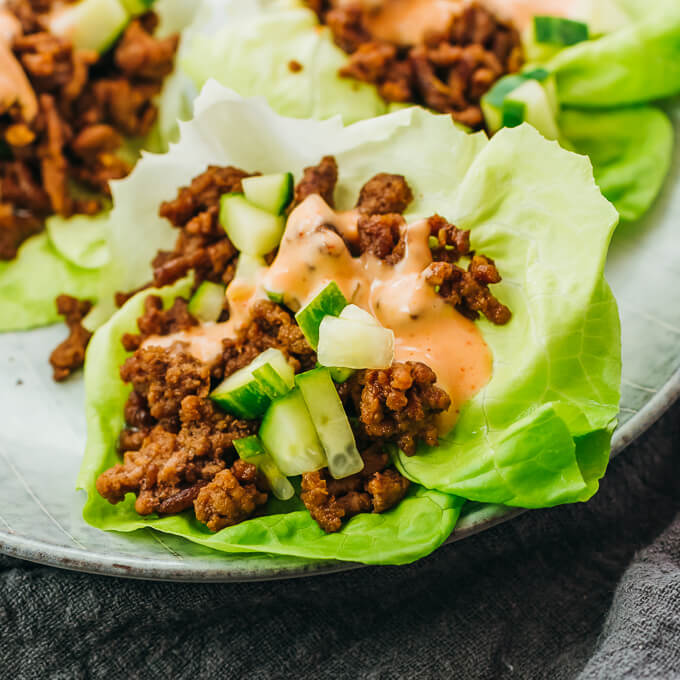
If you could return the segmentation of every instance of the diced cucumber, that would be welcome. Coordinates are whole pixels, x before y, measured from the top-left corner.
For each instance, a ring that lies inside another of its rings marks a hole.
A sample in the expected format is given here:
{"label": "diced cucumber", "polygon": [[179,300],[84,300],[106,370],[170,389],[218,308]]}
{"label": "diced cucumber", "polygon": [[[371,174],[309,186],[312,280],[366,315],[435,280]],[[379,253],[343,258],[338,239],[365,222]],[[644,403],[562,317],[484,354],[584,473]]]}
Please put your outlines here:
{"label": "diced cucumber", "polygon": [[262,442],[282,473],[287,476],[298,475],[325,467],[327,463],[324,452],[309,412],[300,391],[296,388],[271,404],[263,419],[259,434]]}
{"label": "diced cucumber", "polygon": [[252,458],[266,453],[257,435],[251,435],[234,441],[234,446],[240,458],[244,460],[252,459]]}
{"label": "diced cucumber", "polygon": [[280,471],[269,454],[265,450],[260,440],[255,434],[241,439],[235,440],[234,445],[240,458],[255,465],[264,475],[269,483],[272,492],[275,497],[281,500],[288,500],[295,494],[294,489],[291,483]]}
{"label": "diced cucumber", "polygon": [[562,46],[570,46],[588,40],[589,36],[588,25],[582,22],[560,17],[540,15],[534,17],[534,34],[537,43],[541,43]]}
{"label": "diced cucumber", "polygon": [[326,316],[321,323],[319,330],[318,361],[324,366],[333,366],[356,369],[369,368],[386,368],[391,365],[394,357],[394,333],[389,329],[352,320],[342,319],[331,316]]}
{"label": "diced cucumber", "polygon": [[266,290],[266,294],[269,299],[274,302],[278,304],[282,304],[284,300],[284,294],[282,293]]}
{"label": "diced cucumber", "polygon": [[188,309],[190,313],[197,319],[202,322],[216,322],[219,318],[222,312],[224,304],[226,287],[221,284],[205,281],[199,287],[189,302]]}
{"label": "diced cucumber", "polygon": [[513,101],[507,98],[506,99],[503,104],[502,117],[502,127],[506,127],[510,128],[519,126],[524,122],[526,111],[526,103],[519,101]]}
{"label": "diced cucumber", "polygon": [[504,102],[503,115],[505,124],[510,127],[506,120],[507,111],[517,111],[522,110],[524,120],[536,128],[547,139],[556,140],[559,136],[559,130],[555,116],[546,91],[542,85],[536,80],[527,80],[526,82],[507,96]]}
{"label": "diced cucumber", "polygon": [[93,50],[101,53],[110,47],[128,23],[130,16],[119,0],[82,0],[73,4],[66,4],[49,15],[49,26],[50,32],[58,36],[71,40],[75,48]]}
{"label": "diced cucumber", "polygon": [[220,221],[230,239],[239,251],[252,255],[261,256],[270,252],[279,245],[285,224],[285,219],[281,216],[274,215],[253,205],[241,194],[233,193],[222,195],[220,205]]}
{"label": "diced cucumber", "polygon": [[250,177],[242,180],[243,191],[246,199],[256,206],[275,215],[282,215],[293,197],[294,182],[292,173],[281,173],[269,175]]}
{"label": "diced cucumber", "polygon": [[354,373],[354,369],[347,368],[341,367],[331,367],[329,368],[333,381],[336,383],[343,383],[350,378],[353,373]]}
{"label": "diced cucumber", "polygon": [[[517,101],[514,93],[529,82],[538,82],[545,91],[553,119],[557,120],[559,113],[559,106],[555,78],[550,72],[543,68],[534,68],[523,73],[510,75],[500,79],[494,86],[482,99],[481,104],[488,130],[493,133],[505,125],[511,127],[518,125],[527,118],[527,112],[522,113],[521,121],[519,117],[521,107],[512,104],[506,106],[505,101]],[[557,138],[550,136],[551,140]],[[550,130],[549,124],[546,129]]]}
{"label": "diced cucumber", "polygon": [[339,479],[352,475],[363,469],[364,463],[358,451],[350,424],[332,380],[330,372],[327,368],[318,368],[296,376],[296,383],[306,404],[313,423],[325,452],[329,470],[334,478]]}
{"label": "diced cucumber", "polygon": [[349,304],[339,313],[339,318],[348,320],[352,320],[372,325],[376,325],[380,326],[380,324],[376,318],[367,311],[353,304]]}
{"label": "diced cucumber", "polygon": [[325,316],[338,316],[347,305],[347,301],[336,282],[331,281],[309,302],[296,313],[295,318],[299,326],[312,348],[316,349],[319,341],[319,326]]}
{"label": "diced cucumber", "polygon": [[229,376],[217,387],[211,392],[210,396],[222,409],[239,417],[251,419],[261,416],[267,409],[271,400],[260,381],[254,374],[257,369],[267,364],[271,364],[274,369],[284,381],[292,387],[294,383],[293,371],[282,352],[273,348],[267,350],[259,355],[248,365]]}
{"label": "diced cucumber", "polygon": [[255,281],[258,272],[267,266],[263,258],[259,256],[254,256],[244,252],[241,252],[238,258],[234,277],[235,279],[244,280],[251,282]]}
{"label": "diced cucumber", "polygon": [[[253,374],[259,382],[261,387],[268,397],[273,400],[281,397],[287,393],[291,388],[276,370],[268,363],[254,370]],[[291,372],[292,375],[292,367]]]}

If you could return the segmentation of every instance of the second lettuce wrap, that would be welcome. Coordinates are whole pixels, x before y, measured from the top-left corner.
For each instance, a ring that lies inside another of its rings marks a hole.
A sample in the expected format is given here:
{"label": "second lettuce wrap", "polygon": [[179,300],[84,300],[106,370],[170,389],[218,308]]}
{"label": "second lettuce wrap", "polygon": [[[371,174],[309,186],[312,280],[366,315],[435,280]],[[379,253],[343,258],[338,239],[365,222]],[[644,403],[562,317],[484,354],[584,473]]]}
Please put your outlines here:
{"label": "second lettuce wrap", "polygon": [[[673,144],[673,132],[667,116],[657,108],[649,105],[627,108],[624,115],[612,108],[648,102],[680,92],[680,10],[674,0],[664,0],[651,6],[638,0],[612,0],[610,10],[618,17],[616,29],[606,35],[566,48],[542,65],[557,77],[557,92],[564,109],[559,125],[566,147],[591,156],[597,182],[625,220],[635,220],[646,212],[659,192],[669,169]],[[349,58],[333,41],[329,28],[319,26],[316,15],[300,0],[254,0],[246,4],[235,0],[206,0],[186,34],[186,43],[180,57],[180,66],[199,88],[212,77],[244,96],[264,96],[275,111],[287,116],[325,118],[339,114],[347,124],[394,109],[380,98],[374,86],[338,76],[338,70]],[[294,72],[287,67],[292,59],[302,64],[302,70]]]}

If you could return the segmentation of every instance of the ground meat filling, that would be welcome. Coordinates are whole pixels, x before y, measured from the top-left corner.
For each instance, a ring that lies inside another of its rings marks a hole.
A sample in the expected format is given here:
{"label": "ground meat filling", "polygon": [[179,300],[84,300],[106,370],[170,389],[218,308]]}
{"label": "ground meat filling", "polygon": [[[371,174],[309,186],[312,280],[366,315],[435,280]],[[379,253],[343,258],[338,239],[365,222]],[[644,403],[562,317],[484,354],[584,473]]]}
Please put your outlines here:
{"label": "ground meat filling", "polygon": [[340,480],[333,479],[326,468],[302,475],[301,498],[313,518],[325,532],[332,533],[341,530],[343,520],[363,512],[381,513],[398,504],[406,494],[410,483],[393,467],[388,468],[389,456],[374,446],[361,454],[365,465],[361,472]]}
{"label": "ground meat filling", "polygon": [[298,205],[304,201],[308,196],[315,194],[320,195],[329,206],[334,207],[334,192],[338,177],[338,171],[337,164],[334,157],[330,156],[324,156],[318,166],[311,166],[304,169],[302,178],[295,187],[293,207]]}
{"label": "ground meat filling", "polygon": [[159,296],[149,295],[144,302],[144,313],[137,320],[139,334],[123,334],[122,343],[126,350],[131,352],[137,350],[145,339],[154,335],[162,336],[188,329],[199,324],[197,319],[191,315],[188,309],[188,301],[180,297],[176,298],[170,308],[164,309],[162,300]]}
{"label": "ground meat filling", "polygon": [[69,330],[69,336],[54,349],[50,356],[50,362],[53,368],[53,376],[55,381],[63,381],[75,371],[82,367],[84,363],[86,348],[92,335],[90,331],[83,327],[82,321],[89,312],[92,306],[91,302],[66,295],[59,295],[56,300],[57,312],[64,317]]}
{"label": "ground meat filling", "polygon": [[[487,286],[501,282],[501,277],[492,259],[470,250],[469,231],[459,229],[440,216],[436,215],[428,219],[431,235],[431,246],[434,262],[429,265],[425,272],[426,281],[435,288],[438,294],[467,318],[475,321],[481,313],[494,324],[501,325],[508,323],[512,315],[508,307],[496,299]],[[455,264],[462,257],[470,257],[467,270]]]}
{"label": "ground meat filling", "polygon": [[382,41],[371,35],[365,19],[372,8],[336,0],[309,0],[308,4],[316,11],[322,23],[328,24],[337,45],[350,55],[348,63],[340,70],[340,75],[376,85],[381,96],[389,102],[414,102],[443,113],[450,113],[456,121],[475,129],[483,127],[484,121],[479,100],[501,76],[518,71],[523,62],[520,37],[516,29],[477,3],[468,4],[453,18],[449,26],[442,26],[440,32],[427,34],[422,45],[402,46]]}
{"label": "ground meat filling", "polygon": [[269,348],[280,349],[286,356],[296,372],[309,370],[316,365],[316,353],[311,347],[291,314],[281,306],[269,300],[259,300],[251,307],[251,316],[249,322],[239,330],[235,339],[228,338],[223,341],[222,365],[225,377],[248,364],[259,354]]}
{"label": "ground meat filling", "polygon": [[153,262],[153,285],[160,287],[171,284],[184,276],[192,269],[196,275],[196,286],[205,280],[227,284],[233,279],[238,252],[229,239],[219,221],[220,196],[227,193],[242,192],[241,180],[252,175],[234,167],[209,166],[206,171],[194,178],[189,186],[180,188],[175,199],[162,203],[159,212],[160,216],[169,220],[180,232],[173,251],[159,251]]}
{"label": "ground meat filling", "polygon": [[[168,348],[142,347],[126,360],[120,370],[121,379],[133,387],[125,407],[126,427],[119,438],[119,449],[123,455],[123,461],[101,474],[96,483],[98,492],[113,504],[122,501],[128,492],[137,495],[135,507],[140,514],[173,514],[194,506],[198,518],[215,530],[243,520],[267,499],[266,486],[257,479],[257,493],[252,492],[253,477],[246,474],[235,462],[237,458],[233,441],[256,433],[258,422],[239,419],[218,409],[208,397],[211,387],[211,366],[196,359],[186,352],[186,344],[176,343]],[[225,474],[216,482],[218,474],[229,471],[234,480],[227,480]]]}
{"label": "ground meat filling", "polygon": [[[51,3],[30,3],[25,0],[9,0],[5,8],[19,19],[22,29],[10,42],[11,53],[27,78],[37,105],[36,115],[19,103],[0,103],[0,261],[13,259],[24,240],[43,229],[45,218],[50,215],[94,214],[100,210],[109,194],[108,181],[126,176],[131,167],[115,154],[126,136],[142,136],[149,132],[158,114],[152,100],[160,91],[163,80],[172,70],[178,39],[177,34],[160,40],[153,37],[158,17],[150,12],[132,21],[112,50],[102,55],[89,51],[74,49],[70,42],[48,33],[38,9],[48,10]],[[73,181],[95,193],[95,198],[83,198],[74,190]]]}
{"label": "ground meat filling", "polygon": [[200,489],[194,504],[197,519],[205,524],[213,531],[218,531],[223,528],[234,525],[247,519],[261,506],[267,502],[269,494],[258,486],[258,475],[255,466],[239,459],[234,464],[230,470],[224,470],[218,473],[210,483]]}
{"label": "ground meat filling", "polygon": [[431,446],[436,445],[438,440],[436,416],[450,408],[451,400],[447,393],[435,385],[437,375],[424,363],[408,361],[404,363],[396,362],[388,369],[367,369],[358,371],[337,388],[346,406],[353,409],[359,420],[357,427],[359,436],[373,442],[394,443],[407,455],[414,455],[419,439]]}

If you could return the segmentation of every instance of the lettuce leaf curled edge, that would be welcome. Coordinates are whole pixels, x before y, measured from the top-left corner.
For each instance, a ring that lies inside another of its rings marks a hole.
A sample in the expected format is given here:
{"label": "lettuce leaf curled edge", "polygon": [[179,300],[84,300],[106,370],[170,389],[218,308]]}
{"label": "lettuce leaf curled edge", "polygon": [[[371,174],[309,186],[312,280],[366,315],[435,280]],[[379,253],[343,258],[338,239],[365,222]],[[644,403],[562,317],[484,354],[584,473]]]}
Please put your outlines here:
{"label": "lettuce leaf curled edge", "polygon": [[[210,81],[196,102],[195,119],[182,125],[180,141],[165,155],[144,157],[130,176],[114,187],[112,258],[106,284],[123,290],[138,286],[150,278],[149,260],[173,237],[172,228],[157,217],[157,206],[209,164],[233,165],[266,173],[291,171],[297,174],[326,154],[335,154],[341,172],[335,199],[340,209],[352,207],[362,183],[380,171],[405,174],[415,195],[407,220],[438,213],[471,231],[473,246],[496,260],[505,279],[495,290],[514,312],[512,322],[500,328],[481,320],[478,325],[494,356],[493,379],[464,409],[455,430],[437,447],[410,458],[398,456],[398,466],[416,484],[407,501],[387,514],[354,517],[340,533],[326,537],[297,505],[269,509],[276,513],[212,534],[188,515],[164,518],[136,516],[131,500],[113,507],[96,494],[95,477],[116,461],[115,442],[123,421],[123,406],[128,390],[117,375],[125,355],[118,341],[123,331],[132,330],[148,290],[138,294],[94,334],[86,364],[88,443],[78,485],[89,493],[84,518],[98,528],[127,531],[147,525],[226,552],[253,551],[381,563],[404,563],[428,553],[443,541],[455,524],[462,498],[525,507],[540,507],[590,498],[606,466],[619,397],[620,341],[617,305],[603,277],[604,259],[618,215],[595,186],[589,161],[547,141],[527,125],[501,132],[489,142],[483,134],[467,134],[456,128],[448,116],[435,115],[414,107],[344,127],[338,117],[324,122],[279,117],[262,101],[244,99]],[[160,291],[168,303],[187,288],[185,283]],[[141,232],[148,235],[142,244],[134,235]]]}

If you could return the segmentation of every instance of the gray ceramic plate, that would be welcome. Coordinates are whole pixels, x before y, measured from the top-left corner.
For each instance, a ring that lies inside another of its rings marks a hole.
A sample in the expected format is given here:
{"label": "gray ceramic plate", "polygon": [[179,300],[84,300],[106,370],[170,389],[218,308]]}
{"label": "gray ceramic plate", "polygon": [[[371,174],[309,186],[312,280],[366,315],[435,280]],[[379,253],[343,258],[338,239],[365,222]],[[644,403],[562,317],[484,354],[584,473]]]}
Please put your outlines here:
{"label": "gray ceramic plate", "polygon": [[[130,535],[100,532],[86,525],[81,517],[82,496],[73,489],[85,438],[82,380],[55,386],[46,360],[49,350],[62,338],[63,328],[55,327],[26,333],[0,335],[0,542],[0,552],[54,566],[104,574],[152,579],[195,581],[228,581],[282,578],[340,571],[356,565],[263,555],[228,555],[207,550],[184,540],[146,530]],[[674,169],[661,199],[643,223],[621,225],[614,238],[608,264],[608,278],[619,301],[623,327],[623,387],[619,428],[614,437],[613,456],[653,423],[680,393],[680,155],[676,149]],[[469,503],[450,541],[458,540],[516,516],[522,510]],[[672,111],[676,129],[680,132],[680,105]]]}

